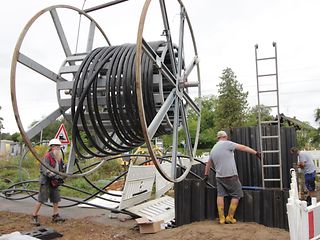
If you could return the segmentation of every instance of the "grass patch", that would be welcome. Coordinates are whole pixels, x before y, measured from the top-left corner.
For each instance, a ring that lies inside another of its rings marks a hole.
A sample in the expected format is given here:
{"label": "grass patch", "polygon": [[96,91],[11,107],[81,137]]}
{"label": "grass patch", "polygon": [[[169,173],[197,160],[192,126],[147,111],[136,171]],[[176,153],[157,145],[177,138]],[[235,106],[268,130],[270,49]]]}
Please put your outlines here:
{"label": "grass patch", "polygon": [[[40,174],[39,170],[40,168],[40,164],[29,151],[24,157],[13,157],[6,161],[0,161],[0,191],[9,188],[12,184],[17,183],[23,181],[39,179]],[[116,176],[123,172],[123,170],[120,159],[116,159],[107,162],[98,169],[92,173],[86,176],[91,182],[99,188],[104,187],[107,181],[111,181]],[[66,179],[65,184],[69,185],[75,188],[77,188],[92,194],[98,191],[92,187],[84,178],[80,177],[78,178],[72,178]],[[83,198],[89,195],[73,190],[65,187],[61,187],[60,190],[62,196],[75,197]],[[18,185],[17,188],[25,188],[35,190],[39,190],[39,183],[31,183],[29,184]],[[47,150],[47,146],[36,146],[38,154],[43,157]],[[81,168],[88,166],[100,160],[98,159],[93,159],[80,163]]]}

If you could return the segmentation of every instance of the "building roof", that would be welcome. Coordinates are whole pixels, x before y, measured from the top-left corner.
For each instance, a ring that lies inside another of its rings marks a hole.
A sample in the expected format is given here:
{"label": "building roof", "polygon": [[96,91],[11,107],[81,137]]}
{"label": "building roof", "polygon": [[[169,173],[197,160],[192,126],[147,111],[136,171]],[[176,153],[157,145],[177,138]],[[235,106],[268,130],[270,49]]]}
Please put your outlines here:
{"label": "building roof", "polygon": [[305,122],[303,122],[299,120],[294,117],[293,118],[286,116],[282,113],[280,115],[280,122],[281,124],[286,123],[290,126],[294,127],[297,130],[303,130],[301,129],[310,130],[314,130],[316,129],[309,124]]}

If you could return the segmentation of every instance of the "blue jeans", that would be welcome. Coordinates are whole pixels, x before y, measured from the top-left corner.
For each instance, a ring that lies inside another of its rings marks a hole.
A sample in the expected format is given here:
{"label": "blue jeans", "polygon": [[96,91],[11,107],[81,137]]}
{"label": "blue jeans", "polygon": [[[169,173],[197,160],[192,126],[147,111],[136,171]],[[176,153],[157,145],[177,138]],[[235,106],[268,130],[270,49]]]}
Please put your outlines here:
{"label": "blue jeans", "polygon": [[305,183],[306,187],[308,190],[309,191],[315,191],[315,181],[316,171],[312,172],[314,173],[306,173],[305,176]]}

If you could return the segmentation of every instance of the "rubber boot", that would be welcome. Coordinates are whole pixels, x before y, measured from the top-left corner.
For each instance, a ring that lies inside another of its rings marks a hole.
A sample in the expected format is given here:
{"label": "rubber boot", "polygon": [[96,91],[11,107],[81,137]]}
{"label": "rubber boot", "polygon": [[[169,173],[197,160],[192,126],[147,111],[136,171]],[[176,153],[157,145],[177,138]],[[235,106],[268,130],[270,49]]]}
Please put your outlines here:
{"label": "rubber boot", "polygon": [[306,199],[307,205],[308,206],[310,206],[312,204],[311,199],[310,195],[309,197],[308,195]]}
{"label": "rubber boot", "polygon": [[231,203],[229,207],[228,215],[227,216],[225,220],[226,223],[235,224],[237,222],[235,218],[234,219],[234,215],[235,213],[237,208],[237,204],[233,204]]}
{"label": "rubber boot", "polygon": [[218,204],[217,209],[218,207],[219,222],[220,224],[224,224],[225,222],[224,210],[224,206],[219,206]]}

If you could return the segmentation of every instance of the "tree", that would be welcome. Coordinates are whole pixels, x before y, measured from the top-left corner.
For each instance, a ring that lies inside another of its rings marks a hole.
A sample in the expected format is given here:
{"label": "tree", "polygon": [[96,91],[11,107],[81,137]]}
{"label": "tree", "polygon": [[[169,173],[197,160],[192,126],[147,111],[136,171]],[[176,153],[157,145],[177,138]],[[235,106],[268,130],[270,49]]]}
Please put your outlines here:
{"label": "tree", "polygon": [[263,105],[256,105],[249,110],[246,123],[244,124],[247,126],[253,126],[258,125],[258,121],[259,109],[260,111],[260,116],[262,121],[268,121],[273,119],[273,117],[271,114],[271,108]]}
{"label": "tree", "polygon": [[216,96],[207,96],[202,99],[201,118],[200,136],[199,143],[199,147],[204,148],[210,148],[215,144],[216,140],[215,136],[217,131],[216,116],[216,110],[217,100]]}
{"label": "tree", "polygon": [[320,108],[317,108],[315,111],[315,116],[314,114],[315,120],[319,125],[319,126],[315,132],[312,139],[312,144],[313,144],[318,148],[320,145]]}
{"label": "tree", "polygon": [[16,132],[17,133],[12,134],[9,139],[10,140],[14,141],[15,142],[22,142],[22,138],[20,133]]}
{"label": "tree", "polygon": [[[62,123],[64,124],[68,133],[69,134],[71,134],[71,124],[66,121],[62,116],[61,118],[60,118],[56,120],[45,128],[43,131],[42,136],[42,140],[49,140],[55,137],[56,134],[59,128]],[[41,132],[31,139],[32,141],[32,142],[36,143],[40,142],[40,138]],[[38,121],[34,121],[30,126],[31,127],[38,123]],[[71,137],[69,136],[69,140]]]}
{"label": "tree", "polygon": [[216,124],[215,121],[215,111],[217,103],[217,98],[214,96],[207,96],[203,98],[202,97],[201,120],[201,130],[204,130],[210,128],[214,128]]}
{"label": "tree", "polygon": [[[215,144],[216,140],[215,136],[217,131],[215,111],[217,99],[215,96],[206,96],[201,98],[201,118],[200,133],[198,147],[201,148],[211,148]],[[194,111],[190,110],[188,113],[188,125],[191,137],[192,145],[195,141],[195,132],[196,134],[198,115]],[[172,140],[171,136],[162,136],[162,138],[166,147],[173,145],[171,141]],[[179,129],[179,141],[185,138],[184,129]],[[196,102],[199,103],[200,99],[195,99]],[[180,141],[179,147],[181,147]]]}
{"label": "tree", "polygon": [[[2,124],[3,119],[4,118],[0,117],[0,132],[1,134],[1,129],[4,129],[3,122]],[[0,105],[0,111],[2,107]]]}
{"label": "tree", "polygon": [[248,104],[247,100],[248,92],[244,92],[243,89],[242,84],[239,83],[234,73],[231,68],[227,68],[223,70],[221,80],[222,80],[218,85],[219,89],[218,90],[219,95],[217,100],[216,109],[217,127],[220,129],[230,129],[241,126],[244,124],[247,115],[248,109]]}
{"label": "tree", "polygon": [[302,123],[299,130],[296,131],[297,147],[301,149],[304,149],[309,150],[314,148],[316,142],[314,142],[316,135],[317,130],[315,129],[310,128],[310,123],[308,122],[302,122]]}
{"label": "tree", "polygon": [[297,131],[297,146],[302,149],[318,149],[320,146],[320,108],[316,108],[314,114],[315,120],[318,124],[319,122],[319,127],[316,129],[310,127],[310,123],[304,121],[302,125],[301,124],[301,129]]}
{"label": "tree", "polygon": [[315,118],[315,121],[319,123],[320,126],[320,108],[317,108],[315,111],[315,116],[314,114]]}
{"label": "tree", "polygon": [[[201,98],[201,118],[200,133],[198,147],[201,148],[208,148],[213,146],[216,141],[215,136],[215,132],[217,131],[215,117],[216,119],[215,112],[215,111],[217,99],[215,96],[206,96]],[[188,114],[188,124],[191,136],[192,143],[194,143],[195,138],[195,134],[197,126],[197,120],[198,118],[194,111],[189,111]],[[199,102],[199,98],[194,101]]]}

